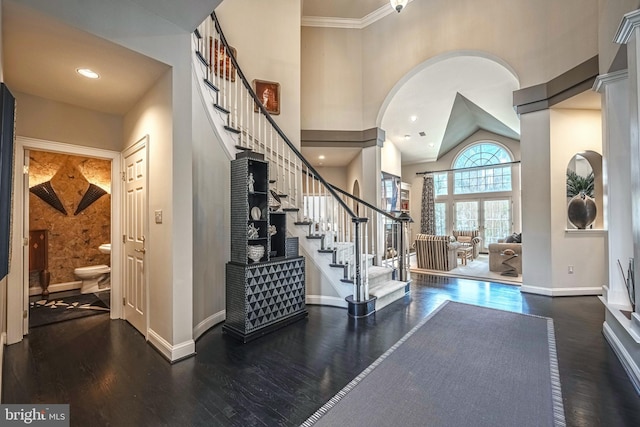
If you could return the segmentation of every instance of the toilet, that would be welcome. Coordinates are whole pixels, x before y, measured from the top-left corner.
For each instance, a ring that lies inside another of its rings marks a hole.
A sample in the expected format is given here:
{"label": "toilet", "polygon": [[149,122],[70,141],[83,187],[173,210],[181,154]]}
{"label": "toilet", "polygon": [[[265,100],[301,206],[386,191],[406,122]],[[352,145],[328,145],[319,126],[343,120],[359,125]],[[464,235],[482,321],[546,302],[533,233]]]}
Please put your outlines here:
{"label": "toilet", "polygon": [[[82,294],[93,293],[110,289],[110,267],[106,265],[97,265],[95,266],[91,266],[81,267],[74,269],[74,274],[78,279],[82,280],[81,291]],[[104,254],[110,254],[111,250],[111,245],[108,243],[99,246],[99,251]]]}
{"label": "toilet", "polygon": [[81,267],[74,269],[74,273],[78,279],[82,280],[81,292],[82,294],[98,292],[110,289],[110,267],[106,265],[97,265],[95,266],[91,266]]}

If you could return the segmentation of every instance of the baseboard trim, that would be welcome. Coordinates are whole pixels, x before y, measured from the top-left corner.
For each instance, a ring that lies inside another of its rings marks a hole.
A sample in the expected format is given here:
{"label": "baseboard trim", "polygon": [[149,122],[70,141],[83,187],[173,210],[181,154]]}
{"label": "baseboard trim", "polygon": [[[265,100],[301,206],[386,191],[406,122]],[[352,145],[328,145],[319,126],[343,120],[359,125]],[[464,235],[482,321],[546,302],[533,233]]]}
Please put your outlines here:
{"label": "baseboard trim", "polygon": [[[68,282],[50,285],[47,290],[51,293],[59,292],[77,289],[81,289],[82,283],[81,281],[74,281],[72,282]],[[42,289],[39,287],[29,287],[29,296],[33,296],[42,294]]]}
{"label": "baseboard trim", "polygon": [[200,336],[206,332],[211,328],[216,325],[226,320],[226,310],[223,310],[210,316],[205,319],[198,324],[194,327],[193,332],[194,340],[198,340]]}
{"label": "baseboard trim", "polygon": [[195,354],[195,341],[192,339],[173,346],[161,336],[151,329],[148,329],[148,339],[150,344],[164,357],[170,362],[174,363],[191,356]]}
{"label": "baseboard trim", "polygon": [[520,291],[524,293],[529,293],[550,296],[585,296],[602,295],[603,292],[602,287],[589,287],[567,288],[549,288],[532,286],[523,284],[520,288]]}
{"label": "baseboard trim", "polygon": [[603,335],[616,354],[628,376],[637,393],[640,394],[640,369],[622,343],[605,320],[603,324]]}
{"label": "baseboard trim", "polygon": [[342,308],[349,308],[346,300],[338,297],[334,297],[319,295],[306,295],[306,304],[311,305],[315,305],[332,306]]}

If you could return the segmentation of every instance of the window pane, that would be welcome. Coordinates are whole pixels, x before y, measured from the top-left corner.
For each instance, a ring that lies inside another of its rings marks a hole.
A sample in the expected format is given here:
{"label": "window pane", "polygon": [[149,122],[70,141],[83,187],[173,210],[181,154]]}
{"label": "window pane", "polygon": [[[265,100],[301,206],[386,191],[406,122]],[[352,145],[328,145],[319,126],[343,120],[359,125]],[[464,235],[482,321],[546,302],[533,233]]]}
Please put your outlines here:
{"label": "window pane", "polygon": [[455,202],[455,230],[473,230],[478,229],[479,219],[479,209],[477,201],[467,201],[463,202]]}
{"label": "window pane", "polygon": [[484,246],[487,247],[491,243],[497,243],[498,239],[502,239],[509,235],[511,223],[510,218],[510,204],[509,200],[488,200],[483,203],[484,215]]}
{"label": "window pane", "polygon": [[[475,168],[483,166],[487,168],[458,171],[454,173],[454,194],[467,194],[488,192],[511,191],[511,166],[497,166],[501,164],[511,162],[512,160],[508,152],[503,148],[495,144],[489,143],[481,143],[469,147],[458,156],[454,163],[454,169]],[[492,168],[491,165],[497,165]]]}
{"label": "window pane", "polygon": [[447,235],[446,216],[446,203],[435,203],[435,209],[436,235]]}
{"label": "window pane", "polygon": [[446,173],[438,173],[434,174],[435,196],[440,196],[447,195],[448,191],[447,178],[448,174]]}

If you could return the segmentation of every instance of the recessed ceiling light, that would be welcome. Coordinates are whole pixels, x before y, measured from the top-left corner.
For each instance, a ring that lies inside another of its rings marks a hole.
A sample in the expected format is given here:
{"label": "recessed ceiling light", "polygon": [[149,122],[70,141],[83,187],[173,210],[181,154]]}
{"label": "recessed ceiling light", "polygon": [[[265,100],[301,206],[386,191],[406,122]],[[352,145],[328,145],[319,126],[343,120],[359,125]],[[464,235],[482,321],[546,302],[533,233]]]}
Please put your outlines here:
{"label": "recessed ceiling light", "polygon": [[79,68],[75,71],[79,74],[87,78],[93,79],[97,79],[100,77],[99,74],[92,70],[87,68]]}
{"label": "recessed ceiling light", "polygon": [[325,158],[325,156],[324,155],[320,155],[317,157],[321,160],[324,160]]}
{"label": "recessed ceiling light", "polygon": [[414,122],[417,120],[417,116],[416,115],[412,115],[410,118],[411,121]]}
{"label": "recessed ceiling light", "polygon": [[410,135],[409,134],[405,134],[404,137],[404,139],[408,140],[409,138],[410,140]]}
{"label": "recessed ceiling light", "polygon": [[434,147],[434,143],[430,143],[429,146],[430,147]]}

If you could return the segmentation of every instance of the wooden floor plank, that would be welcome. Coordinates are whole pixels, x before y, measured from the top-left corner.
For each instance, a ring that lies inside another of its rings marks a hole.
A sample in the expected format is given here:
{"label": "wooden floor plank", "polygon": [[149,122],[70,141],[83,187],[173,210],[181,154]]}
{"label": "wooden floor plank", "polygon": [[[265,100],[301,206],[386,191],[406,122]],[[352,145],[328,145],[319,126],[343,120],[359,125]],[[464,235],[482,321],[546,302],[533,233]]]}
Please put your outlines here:
{"label": "wooden floor plank", "polygon": [[197,355],[174,365],[168,363],[125,321],[111,321],[105,316],[94,316],[33,329],[26,339],[5,349],[2,398],[4,403],[71,403],[71,425],[201,426],[295,426],[301,423],[441,303],[447,299],[484,306],[554,318],[561,381],[568,426],[640,426],[640,401],[620,363],[602,335],[604,308],[596,297],[546,297],[520,293],[519,287],[468,280],[414,274],[410,295],[368,318],[357,321],[348,318],[346,310],[330,307],[308,306],[310,317],[247,344],[242,344],[221,333],[221,324],[204,334],[196,344]]}

